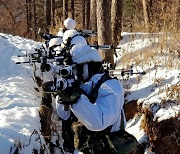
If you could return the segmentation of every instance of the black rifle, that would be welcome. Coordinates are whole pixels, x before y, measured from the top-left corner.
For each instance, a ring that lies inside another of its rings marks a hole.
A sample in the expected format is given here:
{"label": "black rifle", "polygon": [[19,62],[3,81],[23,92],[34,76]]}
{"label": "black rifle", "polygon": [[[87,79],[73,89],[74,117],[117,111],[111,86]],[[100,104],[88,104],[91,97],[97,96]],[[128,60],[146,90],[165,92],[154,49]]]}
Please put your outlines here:
{"label": "black rifle", "polygon": [[93,47],[97,49],[97,50],[100,49],[108,50],[113,49],[121,49],[121,47],[115,47],[112,45],[100,45],[96,44],[98,45],[90,45],[88,46]]}
{"label": "black rifle", "polygon": [[133,69],[133,64],[132,66],[131,64],[130,69],[113,69],[107,70],[111,73],[109,74],[113,76],[120,75],[123,77],[126,75],[130,76],[134,74],[139,74],[144,75],[147,73],[143,71],[141,72],[134,72]]}
{"label": "black rifle", "polygon": [[90,37],[91,36],[96,36],[97,34],[98,33],[91,30],[77,30],[81,36],[85,37],[86,38]]}

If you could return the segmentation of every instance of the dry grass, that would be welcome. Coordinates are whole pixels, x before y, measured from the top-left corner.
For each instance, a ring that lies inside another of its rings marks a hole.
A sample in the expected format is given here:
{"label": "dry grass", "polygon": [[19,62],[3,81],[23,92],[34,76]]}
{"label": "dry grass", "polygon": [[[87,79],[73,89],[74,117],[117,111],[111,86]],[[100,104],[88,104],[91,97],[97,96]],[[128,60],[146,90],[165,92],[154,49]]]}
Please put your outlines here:
{"label": "dry grass", "polygon": [[[147,39],[149,37],[152,44],[154,43],[156,44],[154,47],[144,48],[142,46],[142,50],[141,50],[134,52],[129,53],[125,53],[122,58],[121,61],[123,65],[125,64],[134,63],[137,65],[143,66],[144,65],[161,64],[169,68],[175,67],[176,68],[180,68],[180,63],[177,62],[180,58],[180,50],[179,52],[180,45],[180,41],[179,16],[179,9],[180,5],[179,1],[176,0],[172,1],[173,0],[166,1],[161,0],[157,1],[153,1],[152,9],[153,12],[151,13],[149,18],[151,22],[149,24],[150,30],[145,27],[142,9],[142,3],[138,1],[134,1],[135,10],[135,14],[136,15],[132,16],[131,22],[133,26],[133,31],[136,32],[150,32],[149,36],[148,37],[146,36]],[[151,33],[155,33],[153,32],[163,32],[160,34],[154,39],[152,38]],[[124,20],[123,22],[125,22],[127,17],[123,16]],[[128,30],[126,27],[122,27],[125,31]],[[134,40],[135,39],[133,35],[130,39]],[[143,42],[145,38],[141,37],[142,41]]]}
{"label": "dry grass", "polygon": [[162,154],[165,153],[171,154],[170,153],[178,154],[178,150],[180,146],[179,142],[180,132],[179,133],[180,124],[179,120],[176,118],[167,119],[160,122],[153,121],[153,113],[147,110],[146,109],[144,119],[142,122],[141,129],[142,127],[147,134],[149,138],[149,142],[150,144],[149,149],[150,149],[156,153]]}
{"label": "dry grass", "polygon": [[158,78],[154,78],[154,85],[155,87],[159,87],[163,85],[163,81],[166,79],[160,77]]}
{"label": "dry grass", "polygon": [[180,85],[172,85],[171,87],[167,88],[166,93],[167,97],[170,99],[172,99],[176,101],[176,102],[180,104]]}
{"label": "dry grass", "polygon": [[[162,65],[165,67],[170,68],[174,67],[175,68],[180,68],[180,63],[178,63],[178,62],[180,58],[180,53],[179,48],[180,44],[178,39],[180,38],[180,34],[173,35],[175,34],[173,33],[166,33],[164,34],[159,34],[154,41],[152,40],[154,39],[150,38],[152,34],[149,34],[149,39],[152,45],[148,46],[147,47],[147,48],[142,47],[142,48],[136,51],[132,52],[125,52],[122,57],[121,62],[121,64],[126,65],[130,65],[128,64],[132,63],[136,65],[141,66],[147,65],[145,66],[158,65]],[[143,42],[143,37],[142,39],[142,44]]]}

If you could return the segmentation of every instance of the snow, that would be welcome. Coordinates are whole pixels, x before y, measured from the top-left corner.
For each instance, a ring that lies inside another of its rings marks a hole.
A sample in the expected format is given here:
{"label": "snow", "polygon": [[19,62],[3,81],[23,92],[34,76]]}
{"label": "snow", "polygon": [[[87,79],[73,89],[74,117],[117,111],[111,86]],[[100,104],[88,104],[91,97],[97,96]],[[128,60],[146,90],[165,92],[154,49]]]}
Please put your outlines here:
{"label": "snow", "polygon": [[[19,37],[0,33],[0,67],[1,65],[0,74],[0,150],[2,154],[7,154],[17,152],[24,154],[31,154],[35,149],[39,153],[41,149],[45,149],[44,153],[49,153],[48,148],[41,133],[41,127],[38,109],[41,102],[40,94],[35,89],[37,86],[33,80],[33,74],[32,67],[28,64],[17,65],[15,62],[19,61],[18,55],[22,55],[27,53],[33,53],[35,48],[37,48],[42,44],[39,42],[35,42],[35,41]],[[138,103],[143,102],[142,108],[149,107],[153,113],[155,121],[161,121],[173,117],[177,117],[180,111],[180,103],[175,101],[167,95],[168,88],[179,83],[180,76],[180,72],[177,67],[167,68],[165,65],[165,59],[168,61],[167,57],[159,58],[162,63],[156,62],[160,65],[149,66],[147,65],[143,67],[135,66],[136,70],[146,71],[146,75],[133,75],[127,80],[122,80],[123,86],[129,94],[125,97],[126,102],[133,100],[138,100]],[[133,52],[137,57],[138,55],[134,53],[148,49],[153,49],[157,47],[160,39],[163,34],[161,33],[152,34],[150,35],[146,33],[123,33],[123,39],[119,45],[122,49],[117,51],[120,56],[119,60],[121,63],[121,58],[125,52]],[[126,130],[137,138],[139,143],[148,143],[147,135],[141,127],[141,123],[143,119],[143,115],[136,115],[135,117],[127,122]],[[171,103],[162,104],[162,99],[168,98]],[[121,64],[116,67],[121,69]],[[23,60],[28,60],[24,58]]]}
{"label": "snow", "polygon": [[[126,102],[134,100],[138,100],[138,104],[142,103],[142,109],[147,108],[152,112],[154,116],[153,120],[159,122],[174,117],[178,117],[180,110],[180,105],[179,98],[171,97],[169,99],[168,93],[174,93],[170,89],[171,86],[179,85],[180,81],[180,71],[176,65],[173,67],[168,67],[167,62],[169,61],[168,56],[169,47],[167,42],[163,48],[163,52],[167,54],[156,56],[154,58],[156,61],[150,65],[147,64],[143,65],[140,63],[141,67],[135,66],[134,70],[139,70],[139,72],[144,71],[147,73],[144,75],[133,75],[128,78],[128,80],[122,80],[125,90],[126,88],[127,95],[125,98]],[[153,34],[143,33],[123,33],[123,39],[118,45],[122,48],[117,51],[120,58],[116,58],[121,62],[123,55],[129,52],[132,53],[131,59],[132,61],[142,55],[138,55],[139,51],[143,53],[149,50],[154,52],[157,48],[164,35],[168,35],[168,40],[172,39],[170,33],[166,34],[160,33]],[[127,131],[135,136],[139,143],[148,143],[147,136],[141,127],[141,123],[145,115],[141,114],[129,120],[126,127],[126,131]],[[173,62],[178,65],[179,60],[176,54]],[[118,64],[117,68],[122,68],[122,66]],[[176,91],[176,97],[178,97],[178,91]],[[175,44],[178,48],[179,43]],[[168,102],[163,104],[163,101]],[[151,153],[146,151],[145,153]]]}
{"label": "snow", "polygon": [[[16,60],[15,55],[22,54],[26,51],[31,50],[36,47],[36,43],[33,41],[24,39],[19,37],[15,37],[8,35],[1,34],[0,41],[0,67],[1,65],[0,74],[0,134],[0,150],[2,154],[14,153],[17,147],[21,144],[22,153],[31,153],[33,148],[38,150],[40,145],[41,144],[33,142],[38,136],[32,132],[37,131],[40,135],[40,126],[38,108],[40,104],[40,99],[36,91],[34,90],[35,84],[32,78],[32,69],[30,66],[16,65],[14,60]],[[43,143],[43,137],[42,140]]]}
{"label": "snow", "polygon": [[147,142],[147,137],[143,130],[141,129],[140,129],[142,118],[143,120],[143,116],[137,116],[136,118],[129,120],[126,127],[126,131],[134,135],[140,144],[144,142]]}

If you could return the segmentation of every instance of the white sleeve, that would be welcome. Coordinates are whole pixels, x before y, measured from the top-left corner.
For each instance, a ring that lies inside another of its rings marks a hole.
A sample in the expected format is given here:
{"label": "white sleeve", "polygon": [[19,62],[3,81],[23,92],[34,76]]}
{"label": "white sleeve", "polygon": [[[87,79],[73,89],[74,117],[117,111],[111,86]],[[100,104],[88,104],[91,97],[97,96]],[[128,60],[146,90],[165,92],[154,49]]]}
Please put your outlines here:
{"label": "white sleeve", "polygon": [[69,118],[71,111],[68,107],[68,109],[66,112],[64,108],[66,107],[64,105],[59,103],[56,101],[56,109],[57,113],[63,120],[67,120]]}
{"label": "white sleeve", "polygon": [[110,80],[109,80],[104,83],[101,86],[98,92],[98,96],[95,103],[93,105],[90,101],[85,95],[81,95],[81,96],[77,103],[73,105],[71,109],[80,122],[81,122],[90,130],[95,131],[99,131],[103,130],[109,126],[114,124],[117,120],[121,112],[122,107],[124,102],[124,97],[122,87],[117,82]]}

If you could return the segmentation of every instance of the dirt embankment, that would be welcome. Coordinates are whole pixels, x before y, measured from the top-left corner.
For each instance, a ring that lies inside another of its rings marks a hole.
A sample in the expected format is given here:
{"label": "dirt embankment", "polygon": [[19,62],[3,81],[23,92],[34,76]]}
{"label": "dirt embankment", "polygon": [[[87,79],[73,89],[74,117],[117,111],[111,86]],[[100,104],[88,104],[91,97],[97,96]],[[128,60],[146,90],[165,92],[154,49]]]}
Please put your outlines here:
{"label": "dirt embankment", "polygon": [[145,114],[145,118],[142,125],[146,133],[148,134],[150,146],[153,149],[151,150],[157,154],[179,154],[180,146],[180,120],[179,122],[178,118],[171,118],[166,120],[160,121],[162,122],[153,121],[153,115],[151,112],[147,111]]}
{"label": "dirt embankment", "polygon": [[162,122],[153,121],[153,116],[152,112],[148,111],[149,110],[144,111],[140,110],[141,106],[138,105],[137,100],[136,100],[129,102],[124,106],[125,112],[127,119],[128,120],[132,118],[137,114],[144,114],[145,116],[144,120],[142,122],[142,127],[148,136],[149,140],[149,149],[157,154],[179,154],[180,148],[180,120],[177,119],[179,118],[171,118],[166,120],[160,121]]}

